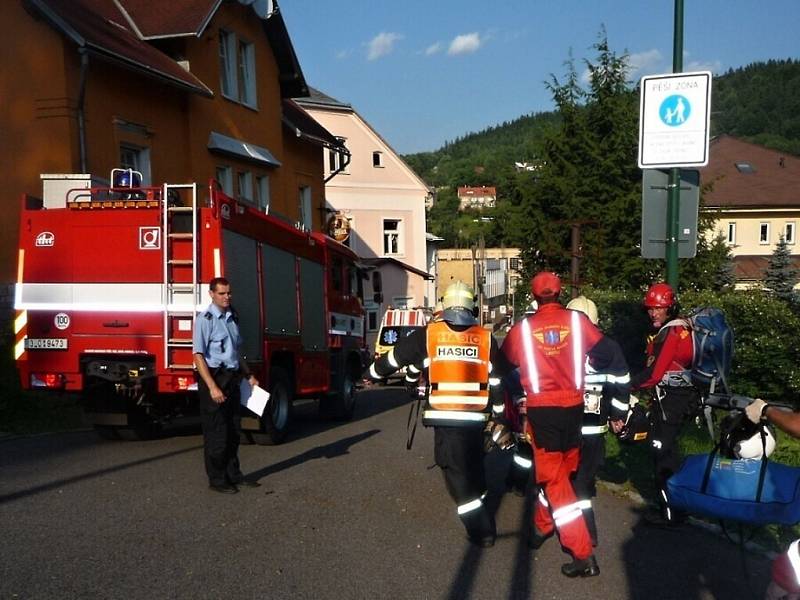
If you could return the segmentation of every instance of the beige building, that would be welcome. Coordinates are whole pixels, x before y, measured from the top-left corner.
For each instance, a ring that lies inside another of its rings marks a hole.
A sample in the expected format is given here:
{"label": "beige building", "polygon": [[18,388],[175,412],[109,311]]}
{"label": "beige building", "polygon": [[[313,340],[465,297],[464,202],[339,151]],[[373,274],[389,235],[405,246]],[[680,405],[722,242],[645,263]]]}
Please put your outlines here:
{"label": "beige building", "polygon": [[500,325],[510,316],[513,309],[513,294],[520,277],[521,267],[520,248],[474,248],[472,249],[439,249],[437,256],[437,288],[436,297],[440,298],[449,285],[460,280],[474,288],[481,302],[483,322]]}
{"label": "beige building", "polygon": [[705,210],[717,212],[718,216],[712,236],[722,235],[730,246],[734,259],[737,287],[758,286],[763,279],[764,272],[781,236],[786,240],[796,266],[800,266],[800,252],[797,227],[800,222],[800,158],[724,135],[711,140],[709,165],[700,170],[702,186],[712,184],[712,189],[704,195]]}
{"label": "beige building", "polygon": [[428,266],[429,262],[425,215],[425,204],[432,192],[391,147],[352,106],[310,88],[310,97],[295,99],[312,117],[341,141],[347,149],[349,156],[334,150],[325,149],[326,199],[329,213],[346,218],[350,225],[350,233],[345,243],[358,254],[372,271],[365,288],[368,340],[373,337],[380,323],[380,319],[387,306],[402,307],[433,306],[435,292]]}

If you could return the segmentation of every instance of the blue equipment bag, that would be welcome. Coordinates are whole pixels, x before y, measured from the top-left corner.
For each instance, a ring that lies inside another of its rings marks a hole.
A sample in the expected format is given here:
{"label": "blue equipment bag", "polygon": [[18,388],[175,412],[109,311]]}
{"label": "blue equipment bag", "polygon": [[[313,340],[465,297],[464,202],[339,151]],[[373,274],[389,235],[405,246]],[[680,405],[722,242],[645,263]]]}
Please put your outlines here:
{"label": "blue equipment bag", "polygon": [[667,492],[670,505],[687,512],[713,518],[761,525],[770,524],[794,525],[800,522],[800,468],[792,467],[770,461],[765,457],[758,459],[730,459],[718,456],[716,449],[709,454],[691,455],[686,458],[680,470],[667,480]]}

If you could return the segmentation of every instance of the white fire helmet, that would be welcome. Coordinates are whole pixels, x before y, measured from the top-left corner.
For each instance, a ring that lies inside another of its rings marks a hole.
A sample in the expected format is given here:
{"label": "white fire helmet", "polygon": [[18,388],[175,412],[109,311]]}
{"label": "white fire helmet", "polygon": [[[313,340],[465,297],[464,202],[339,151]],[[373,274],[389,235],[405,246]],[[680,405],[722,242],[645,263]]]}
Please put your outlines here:
{"label": "white fire helmet", "polygon": [[582,295],[571,300],[566,306],[567,309],[576,310],[584,313],[594,325],[598,325],[598,311],[594,302]]}
{"label": "white fire helmet", "polygon": [[[765,452],[768,458],[776,447],[775,434],[771,426],[763,424],[754,424],[748,420],[744,414],[730,416],[728,421],[724,420],[721,424],[722,433],[720,443],[720,452],[729,458],[744,459],[761,459]],[[762,430],[764,436],[762,441]]]}
{"label": "white fire helmet", "polygon": [[475,297],[474,292],[471,287],[461,281],[457,281],[447,287],[442,298],[442,307],[444,310],[457,308],[461,308],[471,312],[475,308]]}

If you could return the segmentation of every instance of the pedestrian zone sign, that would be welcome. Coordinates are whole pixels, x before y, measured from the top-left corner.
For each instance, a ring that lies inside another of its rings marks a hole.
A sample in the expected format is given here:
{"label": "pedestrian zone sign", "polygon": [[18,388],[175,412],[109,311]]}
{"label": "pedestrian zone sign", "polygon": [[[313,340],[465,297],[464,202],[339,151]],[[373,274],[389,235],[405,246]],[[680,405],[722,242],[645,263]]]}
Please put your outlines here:
{"label": "pedestrian zone sign", "polygon": [[708,164],[710,110],[711,72],[699,72],[646,76],[641,79],[640,92],[640,121],[638,166],[642,169],[700,167]]}

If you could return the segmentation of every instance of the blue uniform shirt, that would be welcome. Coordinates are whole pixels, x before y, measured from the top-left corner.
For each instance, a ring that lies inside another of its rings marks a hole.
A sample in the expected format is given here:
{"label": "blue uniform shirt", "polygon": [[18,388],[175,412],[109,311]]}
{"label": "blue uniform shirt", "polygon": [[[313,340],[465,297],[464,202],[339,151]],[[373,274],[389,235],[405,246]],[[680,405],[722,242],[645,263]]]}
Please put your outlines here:
{"label": "blue uniform shirt", "polygon": [[223,313],[219,307],[211,303],[207,309],[197,317],[193,334],[193,352],[204,356],[207,365],[211,368],[223,366],[230,369],[237,369],[239,365],[239,348],[241,344],[241,339],[238,326],[233,317],[233,313],[229,310]]}

